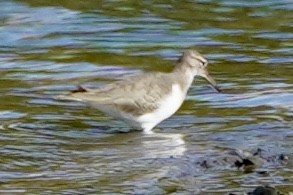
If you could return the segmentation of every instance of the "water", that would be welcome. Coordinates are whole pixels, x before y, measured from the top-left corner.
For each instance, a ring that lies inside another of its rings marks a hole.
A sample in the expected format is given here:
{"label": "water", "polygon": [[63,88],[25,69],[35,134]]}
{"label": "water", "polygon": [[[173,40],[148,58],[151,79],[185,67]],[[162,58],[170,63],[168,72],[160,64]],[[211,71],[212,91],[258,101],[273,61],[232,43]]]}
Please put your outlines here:
{"label": "water", "polygon": [[[203,0],[182,2],[183,1],[107,1],[102,3],[78,1],[4,1],[0,2],[0,106],[0,194],[7,194],[164,194],[224,194],[251,190],[254,186],[266,184],[276,187],[286,193],[293,190],[292,156],[293,138],[293,74],[292,13],[293,5],[290,0],[230,1]],[[210,61],[209,70],[224,92],[216,93],[201,79],[196,79],[182,108],[171,118],[165,121],[156,128],[157,134],[145,136],[139,132],[119,133],[106,133],[112,130],[129,131],[127,126],[81,104],[53,101],[50,97],[75,89],[78,84],[91,87],[97,87],[121,77],[149,71],[169,71],[182,51],[189,48],[194,48],[201,52]],[[259,169],[269,173],[264,176],[254,172],[245,174],[227,162],[220,163],[220,159],[228,155],[230,150],[253,151],[260,148],[273,159],[281,153],[289,157],[287,164],[273,161],[264,163]],[[200,165],[205,160],[212,160],[211,167],[205,168]]]}

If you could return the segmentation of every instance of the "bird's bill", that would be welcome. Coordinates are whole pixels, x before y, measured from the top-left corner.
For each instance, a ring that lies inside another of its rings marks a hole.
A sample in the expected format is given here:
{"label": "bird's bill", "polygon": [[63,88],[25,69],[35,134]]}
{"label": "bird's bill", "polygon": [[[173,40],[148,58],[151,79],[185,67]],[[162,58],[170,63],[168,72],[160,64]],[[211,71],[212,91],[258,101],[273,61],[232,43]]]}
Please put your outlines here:
{"label": "bird's bill", "polygon": [[221,91],[218,87],[215,81],[209,74],[207,71],[208,70],[204,70],[202,74],[199,75],[201,76],[207,80],[209,82],[213,89],[214,89],[218,92],[222,92]]}

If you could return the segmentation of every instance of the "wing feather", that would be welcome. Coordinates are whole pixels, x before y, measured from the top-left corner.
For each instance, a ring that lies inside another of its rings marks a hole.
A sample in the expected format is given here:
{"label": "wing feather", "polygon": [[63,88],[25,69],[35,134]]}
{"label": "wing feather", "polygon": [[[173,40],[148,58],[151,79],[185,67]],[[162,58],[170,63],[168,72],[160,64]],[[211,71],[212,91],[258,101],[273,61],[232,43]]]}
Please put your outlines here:
{"label": "wing feather", "polygon": [[172,88],[172,81],[166,74],[162,73],[155,74],[146,74],[141,76],[131,77],[126,80],[118,81],[111,84],[105,86],[99,89],[85,89],[80,92],[74,92],[68,95],[70,97],[74,99],[78,99],[88,103],[98,108],[102,107],[104,108],[108,106],[109,109],[115,109],[124,112],[126,112],[134,116],[138,116],[144,113],[148,113],[158,108],[160,101],[165,98],[161,96],[164,96],[171,92]]}

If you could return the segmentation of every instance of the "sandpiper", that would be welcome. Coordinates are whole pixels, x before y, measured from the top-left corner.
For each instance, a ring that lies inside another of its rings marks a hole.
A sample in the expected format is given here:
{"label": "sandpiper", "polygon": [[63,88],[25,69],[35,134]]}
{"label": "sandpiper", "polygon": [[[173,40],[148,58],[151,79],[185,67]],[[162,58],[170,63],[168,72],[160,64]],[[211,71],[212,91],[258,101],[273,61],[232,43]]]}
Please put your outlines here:
{"label": "sandpiper", "polygon": [[90,89],[81,87],[67,95],[59,96],[58,99],[84,102],[89,105],[101,111],[114,118],[122,120],[134,128],[140,130],[147,134],[152,133],[152,129],[158,124],[171,116],[179,109],[182,104],[193,81],[195,76],[201,76],[207,80],[215,90],[219,91],[213,78],[208,74],[207,67],[208,63],[206,59],[195,50],[186,50],[179,59],[175,67],[172,72],[166,73],[158,72],[148,73],[130,77],[107,85],[97,89]]}

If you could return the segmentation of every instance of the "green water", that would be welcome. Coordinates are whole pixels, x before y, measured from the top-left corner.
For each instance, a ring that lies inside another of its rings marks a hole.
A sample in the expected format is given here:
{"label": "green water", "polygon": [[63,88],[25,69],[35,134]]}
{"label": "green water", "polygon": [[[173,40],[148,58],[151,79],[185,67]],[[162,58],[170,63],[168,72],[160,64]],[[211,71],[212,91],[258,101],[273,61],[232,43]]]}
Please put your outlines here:
{"label": "green water", "polygon": [[[292,160],[293,136],[293,65],[293,3],[289,0],[270,0],[244,1],[238,0],[162,1],[67,1],[36,1],[24,0],[14,1],[2,0],[0,6],[0,194],[209,194],[224,194],[251,190],[254,186],[267,184],[276,187],[284,192],[293,192],[293,166],[291,162],[282,164],[266,163],[259,169],[269,172],[265,177],[254,172],[246,174],[229,165],[216,165],[209,169],[204,169],[197,164],[203,159],[214,159],[233,149],[253,151],[258,147],[273,156],[284,154]],[[168,71],[172,69],[175,61],[186,48],[199,50],[209,61],[209,70],[224,92],[215,93],[204,80],[197,78],[183,106],[174,116],[160,124],[155,130],[160,136],[144,135],[138,132],[108,134],[108,130],[129,130],[127,126],[79,103],[53,101],[50,97],[75,89],[78,84],[90,87],[97,87],[121,77],[149,71]]]}

